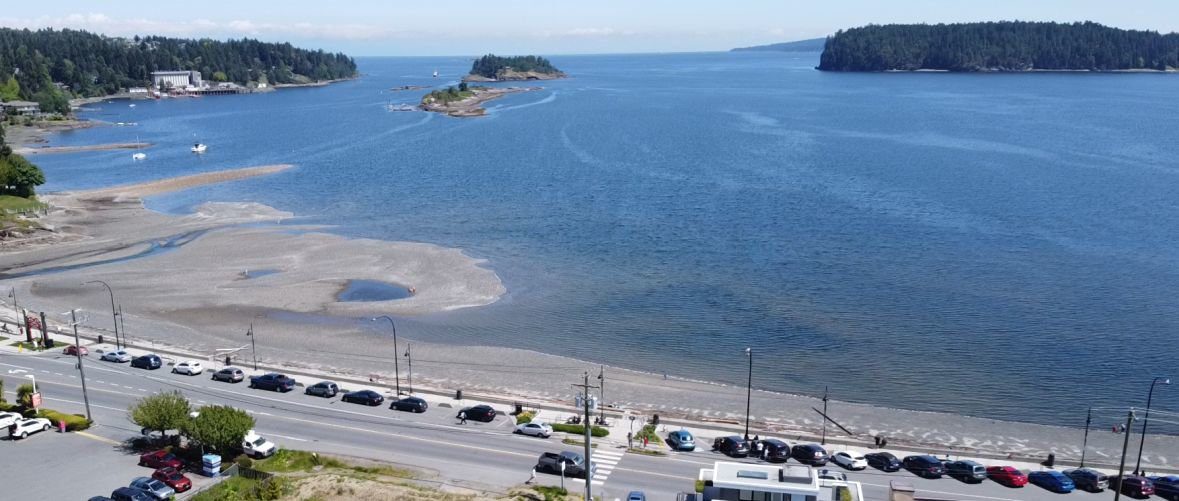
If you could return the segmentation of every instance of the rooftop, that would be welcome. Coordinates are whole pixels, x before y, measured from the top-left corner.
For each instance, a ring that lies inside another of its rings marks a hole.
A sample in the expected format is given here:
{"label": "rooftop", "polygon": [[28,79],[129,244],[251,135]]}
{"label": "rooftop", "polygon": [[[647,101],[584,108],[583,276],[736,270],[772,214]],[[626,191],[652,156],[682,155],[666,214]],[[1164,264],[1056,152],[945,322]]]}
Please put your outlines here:
{"label": "rooftop", "polygon": [[819,485],[817,476],[809,466],[797,465],[765,465],[724,462],[718,462],[714,465],[712,481],[714,486],[736,488],[753,488],[769,492],[787,490],[794,492],[803,491],[818,491]]}
{"label": "rooftop", "polygon": [[22,107],[39,106],[39,103],[26,101],[7,101],[0,104],[5,107]]}

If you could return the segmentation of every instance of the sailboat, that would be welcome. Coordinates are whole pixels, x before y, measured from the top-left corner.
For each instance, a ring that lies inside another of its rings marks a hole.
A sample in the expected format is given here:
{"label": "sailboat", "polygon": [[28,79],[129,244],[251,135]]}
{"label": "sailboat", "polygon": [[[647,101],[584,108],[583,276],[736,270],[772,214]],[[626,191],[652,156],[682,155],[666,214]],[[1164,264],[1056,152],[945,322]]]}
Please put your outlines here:
{"label": "sailboat", "polygon": [[145,153],[139,152],[132,155],[133,160],[138,161],[146,159],[147,155]]}
{"label": "sailboat", "polygon": [[437,70],[434,70],[433,73],[433,77],[436,78],[440,75],[439,74]]}
{"label": "sailboat", "polygon": [[191,152],[199,154],[204,153],[207,149],[207,145],[200,143],[196,143],[191,147]]}

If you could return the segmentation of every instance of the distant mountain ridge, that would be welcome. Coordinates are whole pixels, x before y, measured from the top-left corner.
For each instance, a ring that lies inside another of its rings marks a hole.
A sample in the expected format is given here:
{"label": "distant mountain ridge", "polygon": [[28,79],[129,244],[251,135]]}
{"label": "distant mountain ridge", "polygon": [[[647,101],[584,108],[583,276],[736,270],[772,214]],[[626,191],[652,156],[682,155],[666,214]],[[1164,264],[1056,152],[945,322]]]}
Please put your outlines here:
{"label": "distant mountain ridge", "polygon": [[746,47],[730,49],[733,52],[821,52],[824,48],[826,38],[815,38],[811,39]]}

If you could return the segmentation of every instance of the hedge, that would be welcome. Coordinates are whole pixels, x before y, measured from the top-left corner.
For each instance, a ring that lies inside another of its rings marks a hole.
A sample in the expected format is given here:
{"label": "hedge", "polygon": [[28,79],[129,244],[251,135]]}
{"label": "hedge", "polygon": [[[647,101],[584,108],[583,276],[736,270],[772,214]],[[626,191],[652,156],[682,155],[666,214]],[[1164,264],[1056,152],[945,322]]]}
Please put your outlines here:
{"label": "hedge", "polygon": [[[578,425],[554,423],[555,424],[550,424],[554,431],[562,432],[580,435],[584,435],[585,429],[583,425]],[[594,437],[604,437],[609,434],[609,430],[605,428],[597,426],[593,426],[591,429],[591,435]]]}
{"label": "hedge", "polygon": [[91,426],[92,422],[83,416],[68,414],[63,413],[49,409],[40,409],[37,413],[38,417],[49,419],[56,428],[61,421],[65,421],[67,427],[67,431],[79,431],[88,429]]}

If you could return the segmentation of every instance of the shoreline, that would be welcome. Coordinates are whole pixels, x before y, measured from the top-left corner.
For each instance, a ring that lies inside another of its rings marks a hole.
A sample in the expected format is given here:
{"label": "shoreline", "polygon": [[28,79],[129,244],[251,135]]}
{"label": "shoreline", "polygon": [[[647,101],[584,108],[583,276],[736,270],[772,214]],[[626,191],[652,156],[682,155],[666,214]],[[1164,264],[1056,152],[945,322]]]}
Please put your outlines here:
{"label": "shoreline", "polygon": [[13,148],[14,153],[22,155],[33,155],[52,154],[73,153],[90,151],[133,150],[145,149],[153,145],[150,143],[137,142],[133,143],[114,143],[87,145],[71,146],[51,146],[37,147],[21,146]]}
{"label": "shoreline", "polygon": [[487,102],[512,94],[539,91],[544,87],[471,87],[472,96],[458,101],[446,102],[440,102],[434,101],[430,94],[423,96],[419,109],[428,112],[438,113],[457,118],[469,118],[485,116],[487,110],[481,106]]}

